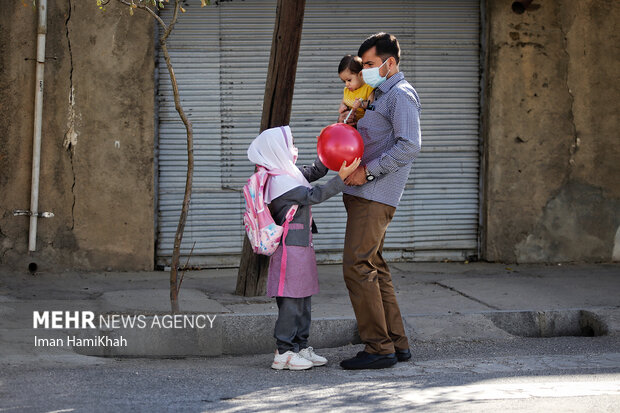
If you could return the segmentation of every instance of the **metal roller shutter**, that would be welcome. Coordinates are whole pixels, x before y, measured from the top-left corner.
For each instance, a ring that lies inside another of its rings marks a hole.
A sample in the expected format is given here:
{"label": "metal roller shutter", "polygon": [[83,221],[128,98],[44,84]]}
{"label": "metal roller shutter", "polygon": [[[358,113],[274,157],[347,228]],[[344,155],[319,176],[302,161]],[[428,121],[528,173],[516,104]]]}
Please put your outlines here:
{"label": "metal roller shutter", "polygon": [[[401,69],[419,93],[422,103],[423,150],[414,165],[406,190],[385,240],[385,256],[390,259],[428,260],[459,259],[476,254],[478,242],[479,152],[479,3],[475,1],[351,1],[307,0],[291,120],[291,127],[300,151],[299,163],[311,163],[316,153],[316,136],[324,126],[334,122],[343,87],[337,75],[337,66],[344,53],[356,54],[358,46],[368,34],[383,30],[397,36],[401,45]],[[191,5],[180,19],[170,40],[170,47],[184,105],[194,125],[196,162],[191,206],[181,252],[186,257],[195,242],[191,263],[197,266],[237,266],[244,234],[241,223],[244,206],[240,189],[253,170],[246,157],[247,146],[258,133],[275,13],[275,1],[247,0],[202,8]],[[159,68],[159,181],[158,264],[169,264],[183,192],[185,169],[185,135],[182,123],[177,119],[165,65],[160,57]],[[345,222],[345,212],[339,195],[312,209],[320,231],[315,237],[318,259],[324,262],[340,262]]]}

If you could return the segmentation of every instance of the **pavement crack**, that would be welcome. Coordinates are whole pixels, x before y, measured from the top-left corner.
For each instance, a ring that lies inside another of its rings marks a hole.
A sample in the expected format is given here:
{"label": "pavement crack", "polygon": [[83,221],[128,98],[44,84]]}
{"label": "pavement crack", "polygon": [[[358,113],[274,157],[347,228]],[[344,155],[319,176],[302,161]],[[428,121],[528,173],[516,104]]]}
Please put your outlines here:
{"label": "pavement crack", "polygon": [[487,307],[496,310],[501,310],[501,308],[494,306],[474,297],[464,293],[454,288],[440,282],[436,281],[431,284],[434,284],[452,291],[470,300],[474,301]]}

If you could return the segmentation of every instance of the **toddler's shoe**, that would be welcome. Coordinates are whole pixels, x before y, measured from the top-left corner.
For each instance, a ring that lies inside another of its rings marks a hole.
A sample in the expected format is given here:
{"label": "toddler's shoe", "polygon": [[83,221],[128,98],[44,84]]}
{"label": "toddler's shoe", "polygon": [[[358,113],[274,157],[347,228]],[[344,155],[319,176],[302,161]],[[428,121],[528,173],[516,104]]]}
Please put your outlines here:
{"label": "toddler's shoe", "polygon": [[314,352],[313,347],[308,347],[301,350],[300,349],[299,355],[304,358],[312,362],[314,366],[322,366],[326,364],[327,363],[327,359],[323,357],[318,355]]}
{"label": "toddler's shoe", "polygon": [[273,363],[272,362],[271,368],[278,370],[286,369],[293,370],[302,370],[309,369],[313,367],[313,363],[305,358],[300,356],[301,355],[290,350],[282,354],[281,354],[276,350]]}

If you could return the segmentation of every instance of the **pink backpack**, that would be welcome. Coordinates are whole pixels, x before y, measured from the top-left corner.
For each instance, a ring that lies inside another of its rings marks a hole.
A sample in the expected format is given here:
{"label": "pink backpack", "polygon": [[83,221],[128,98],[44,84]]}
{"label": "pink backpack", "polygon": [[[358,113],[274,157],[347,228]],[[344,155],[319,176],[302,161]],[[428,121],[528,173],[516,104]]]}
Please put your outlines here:
{"label": "pink backpack", "polygon": [[[270,171],[259,165],[257,171],[250,177],[243,189],[246,207],[244,215],[244,223],[245,229],[254,253],[270,256],[275,252],[278,247],[281,239],[283,242],[283,246],[285,247],[284,240],[288,232],[289,223],[293,218],[298,209],[298,205],[293,205],[286,214],[284,226],[280,226],[276,224],[264,200],[265,185],[270,175],[280,174],[284,174],[285,172],[277,170]],[[286,248],[283,250],[283,261],[286,262]]]}

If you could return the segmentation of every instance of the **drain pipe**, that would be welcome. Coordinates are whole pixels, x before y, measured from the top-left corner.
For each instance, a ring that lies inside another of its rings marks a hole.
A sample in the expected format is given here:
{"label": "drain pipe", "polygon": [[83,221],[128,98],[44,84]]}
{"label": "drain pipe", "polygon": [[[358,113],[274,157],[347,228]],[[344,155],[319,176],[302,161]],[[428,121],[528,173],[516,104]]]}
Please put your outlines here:
{"label": "drain pipe", "polygon": [[45,46],[47,26],[46,22],[47,8],[47,0],[38,0],[39,15],[37,34],[36,90],[35,95],[34,120],[33,152],[32,173],[30,217],[29,240],[29,251],[36,251],[36,243],[38,212],[39,182],[40,168],[41,140],[43,101],[44,79],[45,53]]}

